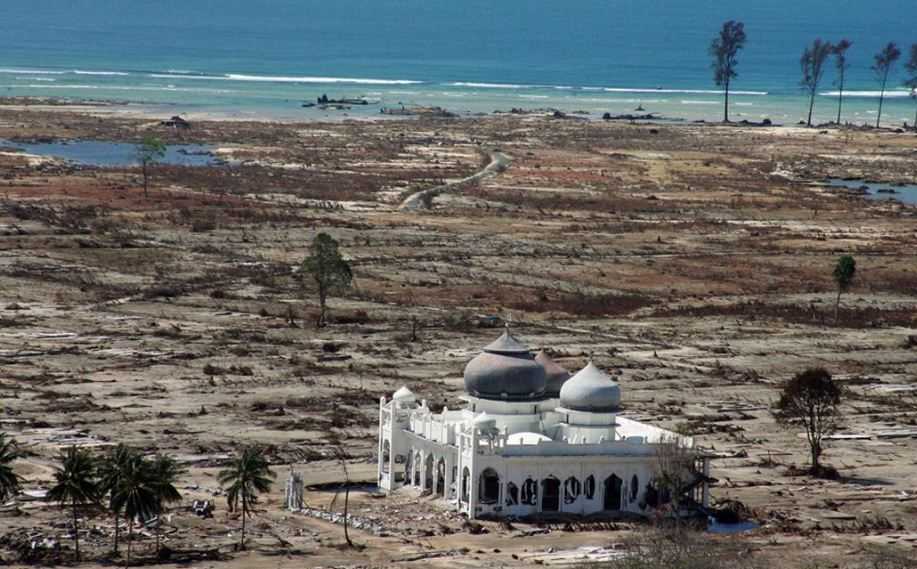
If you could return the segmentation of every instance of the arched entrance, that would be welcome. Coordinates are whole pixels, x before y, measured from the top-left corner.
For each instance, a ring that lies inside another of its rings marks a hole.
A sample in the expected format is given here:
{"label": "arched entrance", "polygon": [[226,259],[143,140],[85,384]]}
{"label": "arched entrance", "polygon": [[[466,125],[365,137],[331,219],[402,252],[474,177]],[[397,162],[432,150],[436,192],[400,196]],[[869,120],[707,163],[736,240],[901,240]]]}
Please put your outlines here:
{"label": "arched entrance", "polygon": [[423,489],[432,491],[433,487],[434,477],[434,459],[432,454],[428,454],[425,461],[424,466],[424,482]]}
{"label": "arched entrance", "polygon": [[390,456],[391,454],[390,450],[391,446],[389,441],[386,439],[383,443],[381,460],[382,462],[382,472],[387,474],[390,470]]}
{"label": "arched entrance", "polygon": [[422,464],[422,457],[419,451],[414,455],[413,466],[414,469],[413,474],[413,485],[417,486],[421,486]]}
{"label": "arched entrance", "polygon": [[538,502],[537,500],[538,494],[538,486],[536,481],[531,478],[527,478],[523,484],[521,494],[521,503],[532,506],[536,506]]}
{"label": "arched entrance", "polygon": [[606,511],[619,511],[621,507],[622,480],[614,474],[613,474],[604,480],[604,494],[603,509]]}
{"label": "arched entrance", "polygon": [[404,463],[404,474],[403,481],[406,485],[410,485],[412,480],[412,463],[413,453],[409,452]]}
{"label": "arched entrance", "polygon": [[436,471],[436,482],[435,495],[442,497],[445,495],[445,488],[446,482],[445,478],[446,470],[445,460],[442,456],[437,462]]}
{"label": "arched entrance", "polygon": [[542,512],[554,512],[559,511],[560,501],[560,480],[552,476],[542,480]]}
{"label": "arched entrance", "polygon": [[481,473],[479,491],[479,501],[483,504],[494,504],[499,502],[500,494],[500,480],[499,476],[495,470],[491,468],[487,468]]}

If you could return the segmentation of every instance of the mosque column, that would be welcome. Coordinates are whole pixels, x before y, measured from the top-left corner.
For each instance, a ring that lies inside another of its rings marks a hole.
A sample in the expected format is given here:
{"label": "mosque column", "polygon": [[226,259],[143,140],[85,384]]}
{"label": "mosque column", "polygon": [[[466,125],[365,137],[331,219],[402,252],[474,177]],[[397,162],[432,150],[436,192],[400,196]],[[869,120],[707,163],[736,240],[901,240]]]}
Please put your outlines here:
{"label": "mosque column", "polygon": [[[383,483],[383,488],[391,490],[391,486],[390,481],[386,480],[383,482],[384,463],[385,458],[383,453],[384,441],[386,437],[384,426],[385,411],[384,407],[386,399],[383,395],[380,399],[378,431],[379,435],[377,443],[378,460],[377,471],[378,480]],[[389,473],[391,477],[392,470],[389,467]]]}
{"label": "mosque column", "polygon": [[[709,483],[705,480],[702,486],[703,490],[702,499],[702,504],[705,508],[709,506]],[[709,458],[705,457],[703,459],[703,474],[705,479],[709,479],[710,471],[710,465]]]}

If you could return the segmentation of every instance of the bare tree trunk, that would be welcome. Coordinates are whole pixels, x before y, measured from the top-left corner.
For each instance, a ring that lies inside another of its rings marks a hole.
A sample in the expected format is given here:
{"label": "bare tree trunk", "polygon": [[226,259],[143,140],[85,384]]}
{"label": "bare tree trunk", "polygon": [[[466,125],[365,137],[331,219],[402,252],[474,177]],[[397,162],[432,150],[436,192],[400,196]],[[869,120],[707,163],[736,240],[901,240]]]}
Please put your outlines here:
{"label": "bare tree trunk", "polygon": [[79,532],[78,524],[77,507],[77,503],[78,502],[74,501],[72,511],[74,532],[75,552],[77,562],[81,561],[78,532]]}
{"label": "bare tree trunk", "polygon": [[240,549],[243,550],[245,549],[245,536],[246,526],[247,508],[246,503],[247,501],[243,495],[242,512],[242,525],[241,534]]}
{"label": "bare tree trunk", "polygon": [[116,556],[119,552],[119,539],[120,533],[119,522],[120,516],[118,512],[115,512],[114,519],[115,517],[115,526],[114,543],[114,547],[113,551]]}
{"label": "bare tree trunk", "polygon": [[876,126],[877,129],[880,128],[880,124],[881,118],[884,99],[884,95],[887,83],[888,71],[886,71],[884,76],[880,93],[880,97],[877,117]]}
{"label": "bare tree trunk", "polygon": [[844,72],[842,68],[840,72],[839,83],[839,96],[838,101],[837,122],[836,120],[838,126],[842,125],[841,124],[842,108],[843,101],[844,79]]}
{"label": "bare tree trunk", "polygon": [[839,320],[839,304],[842,292],[842,291],[839,287],[836,299],[835,311],[834,320],[834,324],[837,325]]}
{"label": "bare tree trunk", "polygon": [[807,126],[810,127],[812,126],[812,116],[814,107],[815,93],[814,87],[810,92],[810,100],[808,113]]}
{"label": "bare tree trunk", "polygon": [[344,527],[345,541],[347,542],[348,546],[352,548],[353,544],[350,538],[348,529],[349,523],[348,511],[349,501],[349,476],[346,482],[345,490],[344,513]]}
{"label": "bare tree trunk", "polygon": [[324,327],[326,324],[326,309],[327,291],[324,290],[324,286],[320,285],[319,288],[320,314],[317,323],[318,328]]}
{"label": "bare tree trunk", "polygon": [[917,109],[915,109],[915,114],[914,127],[914,131],[917,132]]}
{"label": "bare tree trunk", "polygon": [[126,562],[125,566],[129,566],[131,562],[131,557],[133,537],[133,516],[128,521],[129,531],[127,553]]}
{"label": "bare tree trunk", "polygon": [[142,167],[143,176],[144,184],[144,196],[148,198],[148,179],[147,162],[143,160]]}
{"label": "bare tree trunk", "polygon": [[729,81],[727,80],[725,84],[724,97],[724,122],[729,123],[729,114],[728,110],[729,98]]}

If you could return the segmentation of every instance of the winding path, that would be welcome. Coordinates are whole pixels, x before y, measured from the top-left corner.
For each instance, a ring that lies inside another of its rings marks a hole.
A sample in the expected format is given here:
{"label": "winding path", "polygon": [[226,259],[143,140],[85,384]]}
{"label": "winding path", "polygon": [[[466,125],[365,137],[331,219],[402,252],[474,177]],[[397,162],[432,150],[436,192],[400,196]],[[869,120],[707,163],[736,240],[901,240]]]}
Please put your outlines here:
{"label": "winding path", "polygon": [[406,210],[410,210],[427,209],[430,200],[442,193],[480,180],[500,172],[510,163],[510,158],[501,152],[497,151],[489,151],[490,161],[483,169],[467,177],[449,183],[419,191],[409,196],[400,204],[399,209]]}

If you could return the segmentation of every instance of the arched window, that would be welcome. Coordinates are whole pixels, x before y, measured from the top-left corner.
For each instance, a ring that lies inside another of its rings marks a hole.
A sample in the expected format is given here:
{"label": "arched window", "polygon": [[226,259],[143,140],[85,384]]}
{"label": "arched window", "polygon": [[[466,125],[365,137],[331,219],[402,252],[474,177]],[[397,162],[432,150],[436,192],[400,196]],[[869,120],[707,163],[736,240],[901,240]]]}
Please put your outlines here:
{"label": "arched window", "polygon": [[389,473],[390,469],[390,443],[387,439],[383,443],[381,462],[382,460],[382,473]]}
{"label": "arched window", "polygon": [[586,479],[584,485],[584,494],[587,499],[593,499],[595,492],[595,478],[593,475],[589,475]]}
{"label": "arched window", "polygon": [[537,505],[538,491],[537,483],[531,478],[527,478],[523,484],[521,495],[521,503],[529,505]]}
{"label": "arched window", "polygon": [[470,474],[469,469],[465,467],[462,474],[461,489],[461,498],[462,502],[467,503],[469,502],[469,496]]}
{"label": "arched window", "polygon": [[581,482],[575,477],[570,476],[564,483],[564,504],[570,504],[574,503],[581,493]]}
{"label": "arched window", "polygon": [[630,493],[630,502],[636,501],[639,491],[639,481],[636,473],[632,478],[631,482]]}
{"label": "arched window", "polygon": [[506,505],[509,506],[517,505],[519,502],[519,495],[518,488],[513,482],[507,483],[506,494]]}
{"label": "arched window", "polygon": [[492,504],[499,502],[500,478],[496,471],[491,468],[487,468],[480,474],[479,495],[479,499],[482,504]]}

